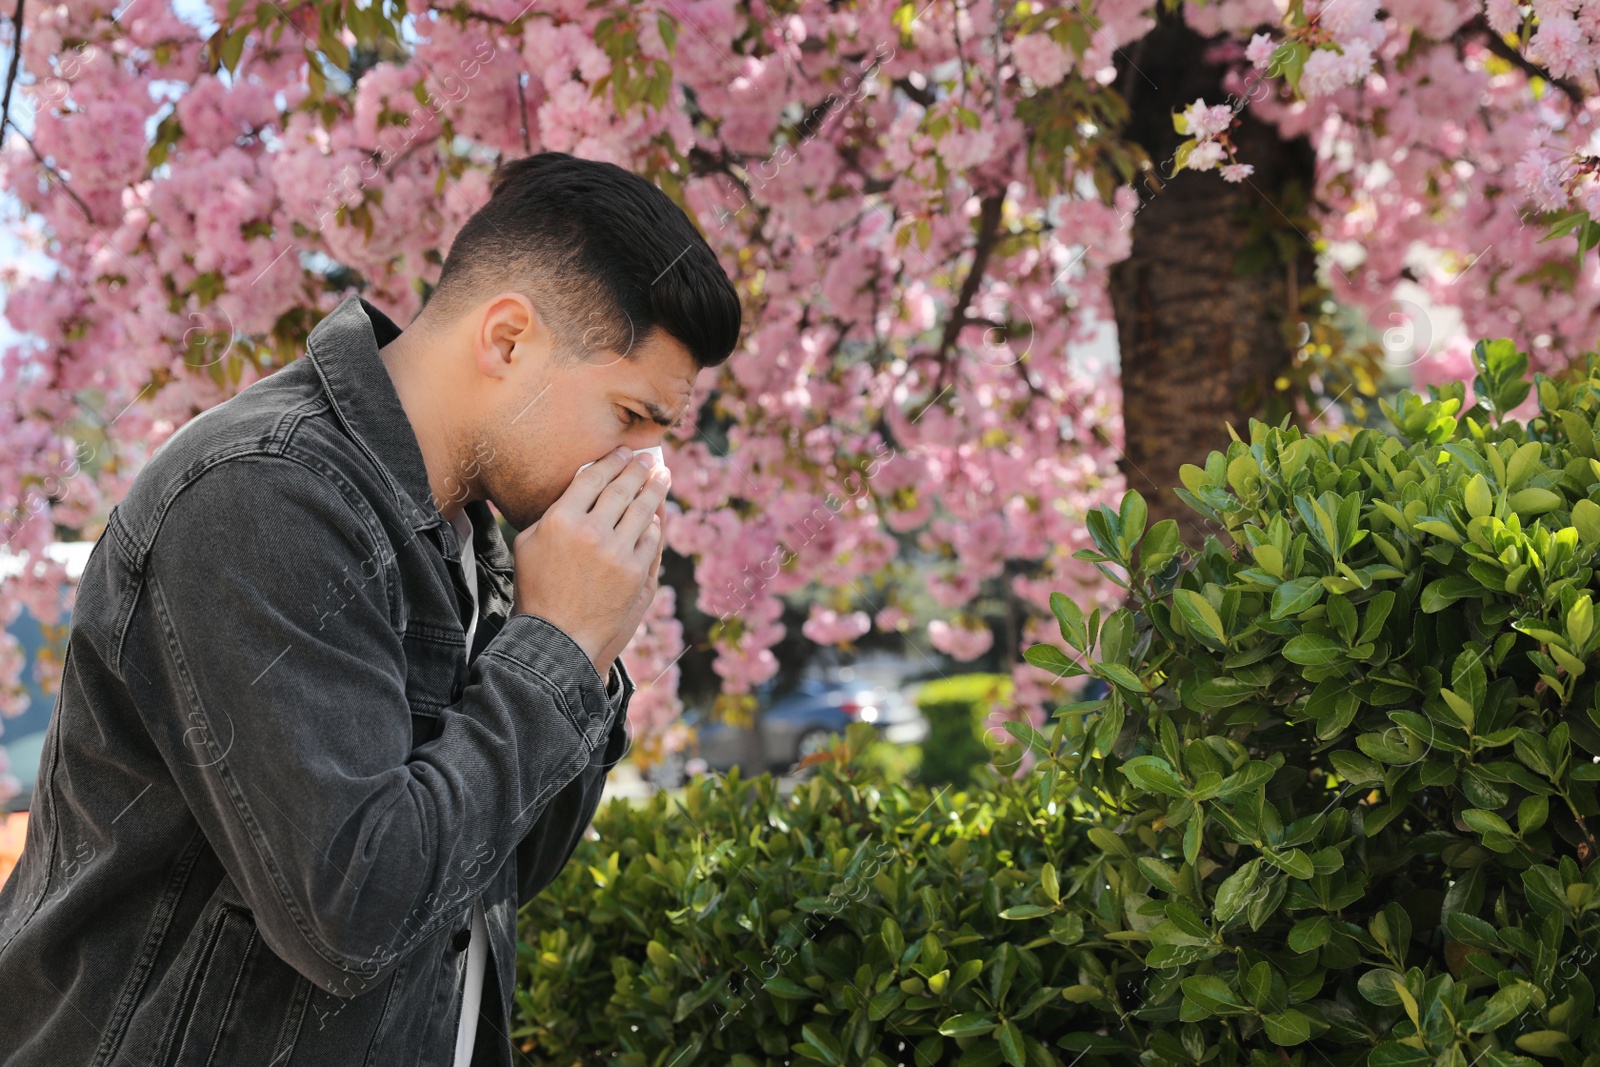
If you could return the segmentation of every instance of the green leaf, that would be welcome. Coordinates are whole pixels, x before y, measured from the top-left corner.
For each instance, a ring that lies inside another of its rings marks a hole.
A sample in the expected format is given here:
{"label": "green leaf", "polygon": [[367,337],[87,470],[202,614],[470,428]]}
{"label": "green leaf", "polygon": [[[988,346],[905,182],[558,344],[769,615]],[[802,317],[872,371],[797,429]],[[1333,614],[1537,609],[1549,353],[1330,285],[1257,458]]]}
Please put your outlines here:
{"label": "green leaf", "polygon": [[1435,1061],[1432,1053],[1395,1041],[1385,1041],[1376,1045],[1368,1055],[1366,1067],[1428,1067]]}
{"label": "green leaf", "polygon": [[1505,947],[1498,937],[1493,925],[1478,917],[1457,912],[1446,915],[1445,926],[1451,937],[1464,944],[1492,951],[1504,951]]}
{"label": "green leaf", "polygon": [[1481,473],[1472,476],[1468,481],[1463,492],[1463,501],[1469,514],[1473,519],[1491,515],[1494,509],[1494,498],[1487,481]]}
{"label": "green leaf", "polygon": [[1283,852],[1263,850],[1263,858],[1277,866],[1297,879],[1310,879],[1316,874],[1315,866],[1309,856],[1300,849],[1296,848]]}
{"label": "green leaf", "polygon": [[1461,576],[1450,576],[1433,580],[1423,588],[1420,602],[1424,613],[1436,613],[1458,600],[1469,596],[1483,596],[1484,589],[1473,579]]}
{"label": "green leaf", "polygon": [[1119,535],[1127,557],[1131,558],[1132,548],[1143,537],[1148,517],[1147,505],[1141,494],[1134,490],[1130,490],[1125,493],[1121,502],[1119,520],[1120,530]]}
{"label": "green leaf", "polygon": [[1381,766],[1373,760],[1361,754],[1347,750],[1336,750],[1328,754],[1329,758],[1339,776],[1355,786],[1367,786],[1379,784],[1384,780],[1384,772]]}
{"label": "green leaf", "polygon": [[1080,608],[1075,601],[1058,592],[1051,592],[1049,599],[1051,609],[1058,621],[1058,625],[1063,638],[1071,647],[1083,651],[1087,649],[1089,642],[1084,617]]}
{"label": "green leaf", "polygon": [[1242,1012],[1248,1010],[1248,1006],[1242,1001],[1227,982],[1214,975],[1200,975],[1186,978],[1180,983],[1185,999],[1192,1001],[1210,1013],[1216,1013],[1220,1010]]}
{"label": "green leaf", "polygon": [[1253,859],[1228,876],[1218,889],[1213,908],[1213,914],[1217,921],[1224,923],[1233,918],[1243,907],[1259,876],[1260,860]]}
{"label": "green leaf", "polygon": [[1242,974],[1240,988],[1248,1003],[1257,1010],[1265,1010],[1269,1005],[1273,982],[1273,966],[1269,963],[1262,961]]}
{"label": "green leaf", "polygon": [[1475,713],[1473,703],[1448,689],[1441,688],[1440,695],[1451,710],[1470,733],[1475,725]]}
{"label": "green leaf", "polygon": [[1324,587],[1320,579],[1315,577],[1301,577],[1282,583],[1273,592],[1270,617],[1275,620],[1299,614],[1319,602],[1324,592]]}
{"label": "green leaf", "polygon": [[1483,709],[1487,691],[1487,682],[1486,671],[1481,654],[1468,650],[1460,653],[1455,659],[1452,671],[1452,685],[1456,693],[1469,702],[1474,710]]}
{"label": "green leaf", "polygon": [[1222,621],[1216,610],[1204,596],[1192,590],[1176,589],[1173,593],[1174,604],[1178,609],[1190,631],[1206,643],[1213,646],[1227,646],[1227,640]]}
{"label": "green leaf", "polygon": [[1518,810],[1518,834],[1530,834],[1543,825],[1548,816],[1549,805],[1548,798],[1541,796],[1529,796],[1520,802]]}
{"label": "green leaf", "polygon": [[1119,770],[1135,785],[1144,791],[1160,793],[1176,798],[1182,798],[1188,795],[1188,790],[1165,759],[1153,756],[1139,756],[1124,762]]}
{"label": "green leaf", "polygon": [[1003,724],[1006,731],[1015,737],[1036,755],[1047,757],[1052,754],[1052,749],[1049,741],[1035,728],[1028,723],[1015,721],[1009,721]]}
{"label": "green leaf", "polygon": [[1152,884],[1169,893],[1177,895],[1182,892],[1176,871],[1168,865],[1152,857],[1142,856],[1135,860],[1141,871]]}
{"label": "green leaf", "polygon": [[1516,1018],[1532,1003],[1536,989],[1529,982],[1519,981],[1514,984],[1499,990],[1491,997],[1479,1013],[1471,1019],[1467,1028],[1468,1033],[1482,1033],[1495,1030]]}
{"label": "green leaf", "polygon": [[1310,1036],[1310,1021],[1305,1015],[1293,1008],[1284,1011],[1266,1014],[1261,1018],[1268,1036],[1275,1044],[1282,1046],[1293,1046],[1308,1040]]}
{"label": "green leaf", "polygon": [[1278,46],[1269,59],[1268,72],[1285,78],[1294,90],[1298,91],[1298,81],[1312,49],[1306,42],[1297,40],[1289,40]]}
{"label": "green leaf", "polygon": [[1327,942],[1332,932],[1331,919],[1326,914],[1298,920],[1288,934],[1288,946],[1297,953],[1305,953],[1319,948]]}
{"label": "green leaf", "polygon": [[1569,1042],[1567,1035],[1559,1031],[1551,1030],[1540,1030],[1516,1036],[1515,1043],[1517,1047],[1536,1056],[1551,1058],[1562,1058],[1561,1047]]}
{"label": "green leaf", "polygon": [[678,29],[676,20],[664,13],[658,13],[657,17],[658,25],[658,31],[669,54],[674,53]]}
{"label": "green leaf", "polygon": [[826,1031],[810,1023],[806,1023],[800,1028],[803,1041],[819,1051],[823,1062],[836,1067],[844,1062],[844,1054],[838,1040]]}
{"label": "green leaf", "polygon": [[1562,506],[1564,500],[1557,494],[1544,488],[1528,488],[1514,494],[1509,498],[1509,506],[1520,516],[1535,516],[1557,510]]}
{"label": "green leaf", "polygon": [[1066,678],[1074,677],[1087,673],[1084,669],[1056,647],[1045,643],[1031,645],[1023,653],[1024,658],[1029,664],[1049,672],[1054,676]]}
{"label": "green leaf", "polygon": [[1357,983],[1359,990],[1365,998],[1372,1003],[1383,1006],[1392,1006],[1400,1003],[1400,996],[1396,984],[1403,984],[1403,980],[1399,974],[1391,969],[1380,968],[1363,973]]}
{"label": "green leaf", "polygon": [[1016,1067],[1026,1067],[1026,1048],[1021,1030],[1014,1022],[1007,1020],[1000,1027],[998,1031],[999,1046],[1006,1063]]}
{"label": "green leaf", "polygon": [[1330,637],[1316,634],[1300,634],[1286,642],[1282,651],[1284,657],[1292,662],[1305,666],[1323,666],[1337,661],[1345,655],[1344,646]]}
{"label": "green leaf", "polygon": [[1591,546],[1600,544],[1600,505],[1588,499],[1580,499],[1574,503],[1571,512],[1572,521],[1584,543]]}
{"label": "green leaf", "polygon": [[763,982],[763,989],[779,999],[792,1000],[807,1000],[814,999],[816,995],[812,990],[789,979],[781,977],[774,977]]}
{"label": "green leaf", "polygon": [[1237,772],[1224,779],[1217,791],[1218,798],[1226,798],[1242,792],[1250,791],[1270,780],[1276,774],[1277,768],[1273,763],[1260,760],[1252,760]]}
{"label": "green leaf", "polygon": [[952,1037],[985,1036],[996,1028],[996,1019],[991,1013],[970,1013],[954,1015],[939,1026],[939,1033],[945,1036]]}
{"label": "green leaf", "polygon": [[1155,524],[1146,535],[1140,546],[1140,565],[1142,573],[1148,577],[1162,570],[1169,561],[1177,554],[1181,547],[1178,524],[1174,519],[1164,519]]}
{"label": "green leaf", "polygon": [[1124,665],[1111,663],[1097,663],[1095,667],[1095,672],[1114,684],[1136,693],[1145,693],[1145,687],[1137,674]]}
{"label": "green leaf", "polygon": [[1491,812],[1479,809],[1469,809],[1462,812],[1461,819],[1469,827],[1480,834],[1497,833],[1512,835],[1511,827],[1499,816]]}
{"label": "green leaf", "polygon": [[1576,599],[1567,614],[1566,623],[1566,630],[1575,650],[1583,650],[1593,632],[1594,622],[1593,604],[1589,594],[1584,594]]}
{"label": "green leaf", "polygon": [[1203,707],[1216,709],[1234,706],[1258,695],[1260,687],[1248,680],[1224,675],[1205,680],[1193,689],[1193,699]]}
{"label": "green leaf", "polygon": [[236,28],[227,34],[220,51],[221,65],[231,72],[237,71],[243,48],[251,26],[245,25]]}
{"label": "green leaf", "polygon": [[899,960],[905,948],[904,937],[900,926],[893,916],[884,917],[879,929],[879,934],[891,960]]}

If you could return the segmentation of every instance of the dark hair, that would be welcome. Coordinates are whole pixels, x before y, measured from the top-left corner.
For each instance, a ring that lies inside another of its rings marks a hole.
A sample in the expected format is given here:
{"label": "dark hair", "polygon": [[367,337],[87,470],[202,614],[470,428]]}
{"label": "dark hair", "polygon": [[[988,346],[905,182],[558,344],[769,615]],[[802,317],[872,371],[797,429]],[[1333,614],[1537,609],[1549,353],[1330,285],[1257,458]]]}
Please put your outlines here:
{"label": "dark hair", "polygon": [[694,223],[664,192],[644,178],[613,164],[553,151],[501,162],[490,175],[491,199],[468,219],[453,241],[428,305],[439,305],[445,317],[461,314],[476,300],[507,288],[527,293],[555,335],[559,357],[576,363],[591,349],[611,350],[629,359],[659,328],[683,344],[702,368],[722,364],[737,344],[742,318],[737,292]]}

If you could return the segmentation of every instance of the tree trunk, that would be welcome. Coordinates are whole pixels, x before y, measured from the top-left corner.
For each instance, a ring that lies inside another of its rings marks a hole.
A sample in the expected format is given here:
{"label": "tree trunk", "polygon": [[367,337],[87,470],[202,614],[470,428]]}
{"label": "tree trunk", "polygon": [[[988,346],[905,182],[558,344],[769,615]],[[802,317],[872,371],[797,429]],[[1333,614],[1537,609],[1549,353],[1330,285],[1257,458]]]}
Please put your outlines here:
{"label": "tree trunk", "polygon": [[[1301,206],[1314,178],[1314,152],[1304,138],[1286,141],[1227,96],[1221,86],[1222,67],[1200,61],[1207,42],[1173,14],[1161,12],[1156,29],[1117,57],[1117,88],[1131,109],[1124,135],[1145,149],[1154,168],[1135,180],[1142,199],[1134,217],[1131,256],[1112,268],[1110,284],[1120,349],[1125,440],[1121,466],[1129,485],[1147,498],[1151,524],[1168,517],[1178,521],[1184,541],[1197,548],[1211,525],[1174,495],[1183,463],[1203,465],[1210,450],[1226,450],[1228,422],[1247,440],[1250,415],[1276,423],[1291,409],[1275,383],[1293,359],[1304,299],[1314,284],[1315,260]],[[1239,184],[1225,182],[1216,171],[1183,171],[1169,180],[1174,153],[1184,138],[1174,131],[1172,117],[1200,96],[1209,105],[1235,103],[1239,121],[1230,132],[1240,162],[1252,163],[1256,171]]]}

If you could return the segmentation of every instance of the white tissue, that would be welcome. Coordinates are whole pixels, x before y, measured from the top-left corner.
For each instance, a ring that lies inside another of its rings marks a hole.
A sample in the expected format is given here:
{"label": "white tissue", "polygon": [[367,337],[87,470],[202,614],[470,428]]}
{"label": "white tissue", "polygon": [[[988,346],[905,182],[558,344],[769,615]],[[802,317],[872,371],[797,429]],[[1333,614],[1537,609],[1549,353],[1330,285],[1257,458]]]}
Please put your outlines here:
{"label": "white tissue", "polygon": [[[648,453],[654,457],[654,465],[659,466],[665,469],[665,465],[662,446],[658,445],[642,449],[637,449],[633,450],[633,455],[637,456],[641,453]],[[591,461],[582,465],[578,470],[580,472],[597,461]]]}

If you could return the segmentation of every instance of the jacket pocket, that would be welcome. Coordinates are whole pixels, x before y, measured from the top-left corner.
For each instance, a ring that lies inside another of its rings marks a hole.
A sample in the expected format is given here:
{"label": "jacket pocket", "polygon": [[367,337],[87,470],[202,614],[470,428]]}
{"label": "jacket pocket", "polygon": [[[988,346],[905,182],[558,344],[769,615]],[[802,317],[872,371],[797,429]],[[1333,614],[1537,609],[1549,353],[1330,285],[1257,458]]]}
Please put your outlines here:
{"label": "jacket pocket", "polygon": [[260,938],[250,911],[224,903],[215,914],[207,930],[206,939],[187,974],[164,1043],[172,1052],[160,1062],[170,1067],[226,1067],[234,1062],[227,1047],[242,1038],[238,1017],[239,1002],[248,982],[248,975],[254,956],[260,952]]}
{"label": "jacket pocket", "polygon": [[423,623],[412,623],[402,635],[402,646],[406,661],[406,697],[414,716],[418,713],[437,717],[442,709],[454,703],[465,686],[468,673],[463,634]]}

